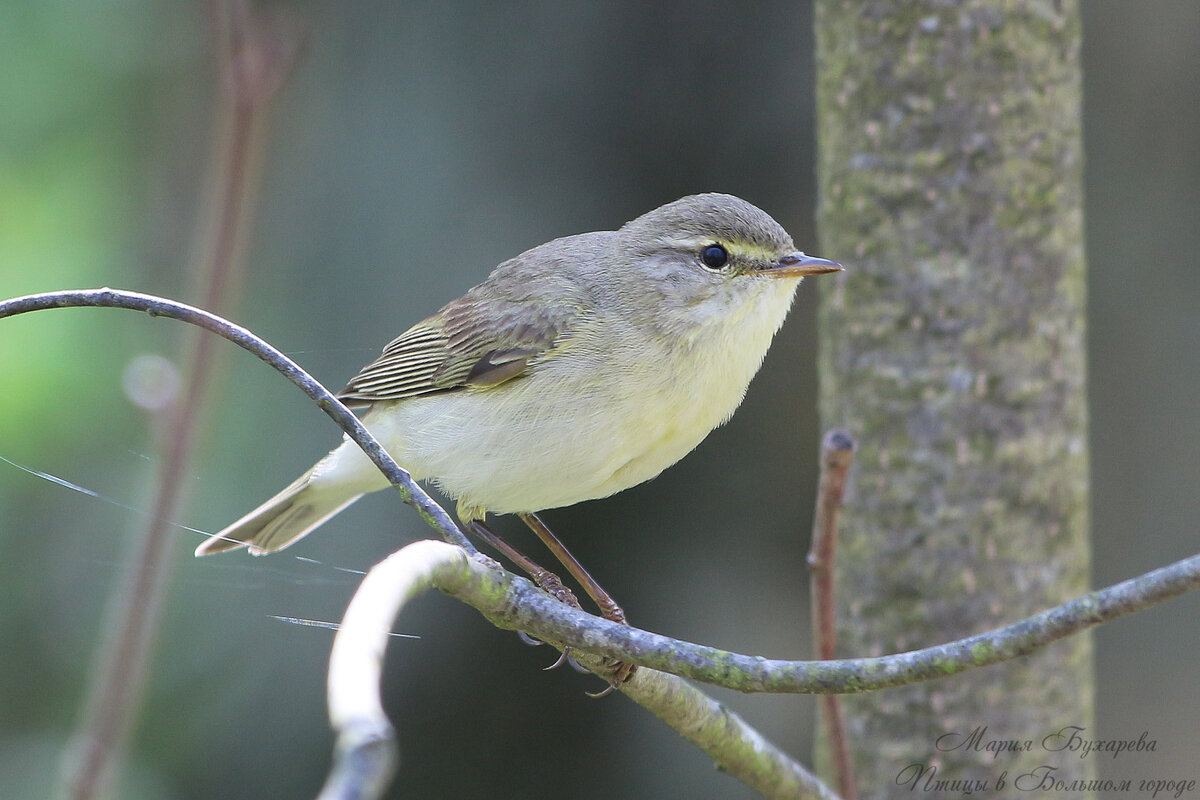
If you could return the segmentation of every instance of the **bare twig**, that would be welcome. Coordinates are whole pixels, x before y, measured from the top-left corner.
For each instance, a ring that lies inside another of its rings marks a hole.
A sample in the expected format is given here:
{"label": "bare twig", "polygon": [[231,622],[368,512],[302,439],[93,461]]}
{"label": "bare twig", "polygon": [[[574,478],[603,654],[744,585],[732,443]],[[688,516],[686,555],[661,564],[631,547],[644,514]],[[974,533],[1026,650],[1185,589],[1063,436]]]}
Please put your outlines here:
{"label": "bare twig", "polygon": [[27,312],[56,308],[81,307],[123,308],[175,319],[203,328],[217,334],[259,357],[296,385],[320,407],[365,453],[399,492],[404,502],[415,508],[425,521],[447,541],[462,547],[472,554],[478,552],[449,516],[391,457],[366,429],[354,414],[323,386],[287,356],[248,330],[216,315],[189,305],[151,295],[116,289],[102,288],[41,293],[0,302],[0,319]]}
{"label": "bare twig", "polygon": [[823,438],[820,461],[820,476],[814,520],[813,537],[807,561],[812,577],[813,619],[818,658],[828,660],[835,658],[836,642],[833,571],[835,562],[838,519],[843,500],[848,472],[854,456],[855,443],[848,433],[840,430],[832,430]]}
{"label": "bare twig", "polygon": [[[60,794],[78,800],[104,796],[116,768],[136,711],[169,582],[172,550],[168,527],[175,515],[214,366],[212,337],[197,335],[192,338],[186,387],[164,416],[154,497],[147,521],[128,556],[128,578],[115,588],[110,622],[101,634],[100,649],[86,694],[85,710],[62,765]],[[231,302],[231,287],[240,283],[241,252],[248,235],[250,214],[259,181],[263,135],[274,93],[290,71],[295,41],[253,17],[242,0],[213,2],[217,63],[225,77],[213,143],[211,193],[199,239],[201,247],[193,273],[208,308],[221,309]]]}
{"label": "bare twig", "polygon": [[[807,561],[812,577],[812,600],[813,630],[818,659],[833,660],[836,655],[834,576],[838,519],[843,500],[849,469],[854,457],[855,443],[847,432],[835,429],[827,433],[822,442],[820,461],[820,475],[812,541]],[[820,700],[820,711],[839,795],[845,800],[857,799],[847,736],[838,695],[823,695]]]}

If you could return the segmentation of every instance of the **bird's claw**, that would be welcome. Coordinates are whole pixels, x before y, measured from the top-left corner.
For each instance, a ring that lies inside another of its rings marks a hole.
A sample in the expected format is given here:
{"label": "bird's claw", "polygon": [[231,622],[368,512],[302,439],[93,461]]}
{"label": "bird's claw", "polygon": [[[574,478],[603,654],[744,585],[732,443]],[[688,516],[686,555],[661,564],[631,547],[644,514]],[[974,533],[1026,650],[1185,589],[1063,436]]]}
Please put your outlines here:
{"label": "bird's claw", "polygon": [[569,649],[564,649],[554,663],[544,668],[543,671],[550,671],[561,667],[564,663],[573,662],[569,655]]}
{"label": "bird's claw", "polygon": [[544,642],[522,631],[517,630],[517,634],[523,643],[529,646],[543,646]]}
{"label": "bird's claw", "polygon": [[630,680],[636,672],[637,665],[625,662],[614,662],[614,671],[610,679],[607,687],[599,692],[586,692],[587,696],[595,699],[599,699],[607,696],[613,692],[622,684]]}
{"label": "bird's claw", "polygon": [[[543,671],[549,671],[557,668],[561,666],[565,663],[571,666],[572,669],[582,674],[589,674],[590,670],[582,666],[572,657],[570,647],[563,650],[555,662],[543,669]],[[531,646],[541,646],[546,643],[522,631],[517,631],[518,636],[524,644]]]}

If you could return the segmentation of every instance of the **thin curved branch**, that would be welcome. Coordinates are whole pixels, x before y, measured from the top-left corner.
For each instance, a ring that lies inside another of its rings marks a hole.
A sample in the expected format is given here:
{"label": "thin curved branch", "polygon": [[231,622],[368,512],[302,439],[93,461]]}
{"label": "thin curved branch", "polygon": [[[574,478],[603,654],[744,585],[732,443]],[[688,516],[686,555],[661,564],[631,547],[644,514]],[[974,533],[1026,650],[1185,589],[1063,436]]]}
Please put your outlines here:
{"label": "thin curved branch", "polygon": [[820,694],[853,694],[905,685],[944,677],[1023,656],[1062,638],[1149,607],[1200,588],[1200,553],[1140,576],[1085,595],[1006,626],[944,644],[898,654],[877,657],[819,661],[788,661],[745,655],[673,639],[626,625],[619,625],[558,604],[529,584],[522,586],[514,575],[503,607],[495,608],[487,590],[464,585],[453,590],[440,587],[477,608],[498,627],[520,630],[548,642],[660,670],[702,682],[748,692]]}
{"label": "thin curved branch", "polygon": [[[347,609],[333,645],[328,680],[329,715],[337,734],[334,766],[318,800],[380,798],[393,772],[397,756],[394,731],[382,708],[379,694],[383,657],[394,619],[404,604],[431,586],[472,603],[487,615],[504,615],[510,604],[534,600],[566,608],[522,578],[497,570],[446,543],[429,540],[409,544],[371,568]],[[639,670],[620,690],[649,710],[715,759],[717,766],[767,798],[835,800],[836,796],[822,782],[767,741],[737,715],[678,677],[650,670]],[[584,665],[603,673],[603,659],[576,654]]]}
{"label": "thin curved branch", "polygon": [[[812,662],[787,662],[740,655],[671,639],[599,618],[560,603],[523,578],[493,568],[442,542],[424,541],[407,546],[373,568],[352,600],[334,644],[328,683],[330,716],[338,735],[334,771],[321,798],[378,796],[360,790],[385,782],[394,764],[394,736],[378,697],[382,659],[395,614],[411,597],[432,586],[473,606],[498,627],[525,631],[559,648],[570,646],[577,661],[592,670],[605,675],[605,657],[663,668],[669,672],[741,690],[810,693],[856,693],[942,677],[1022,655],[1062,637],[1200,587],[1200,554],[1083,597],[1004,628],[936,647],[885,657]],[[641,669],[619,689],[710,755],[723,769],[767,797],[835,797],[832,791],[722,706],[678,678],[652,669]]]}
{"label": "thin curved branch", "polygon": [[0,302],[0,319],[32,311],[73,307],[99,307],[128,309],[187,322],[217,334],[250,352],[277,370],[303,391],[355,441],[398,491],[405,502],[415,508],[425,521],[439,532],[443,539],[461,547],[471,554],[478,552],[449,516],[391,457],[366,429],[354,414],[323,386],[287,356],[248,330],[214,314],[192,306],[156,296],[118,289],[101,288],[85,290],[68,290],[23,296]]}

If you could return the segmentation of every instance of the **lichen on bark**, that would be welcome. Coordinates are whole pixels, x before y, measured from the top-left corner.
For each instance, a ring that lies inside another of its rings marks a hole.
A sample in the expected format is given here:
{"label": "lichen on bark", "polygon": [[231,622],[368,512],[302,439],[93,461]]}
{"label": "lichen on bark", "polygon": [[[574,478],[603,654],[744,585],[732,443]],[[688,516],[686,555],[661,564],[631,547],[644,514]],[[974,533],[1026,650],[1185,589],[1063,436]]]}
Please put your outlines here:
{"label": "lichen on bark", "polygon": [[[819,228],[822,252],[845,263],[847,271],[822,287],[820,369],[822,426],[847,428],[860,444],[842,517],[838,574],[839,651],[844,656],[876,655],[930,645],[995,627],[1086,592],[1089,569],[1087,427],[1084,338],[1085,274],[1082,239],[1082,165],[1078,7],[1071,1],[880,2],[817,1]],[[1091,640],[1079,635],[1028,658],[945,680],[845,699],[861,798],[889,796],[902,769],[912,763],[936,764],[939,779],[995,780],[1000,773],[1046,762],[1048,755],[937,750],[938,736],[985,726],[990,739],[1038,739],[1068,723],[1092,729]],[[1058,778],[1094,778],[1091,760],[1051,757]]]}

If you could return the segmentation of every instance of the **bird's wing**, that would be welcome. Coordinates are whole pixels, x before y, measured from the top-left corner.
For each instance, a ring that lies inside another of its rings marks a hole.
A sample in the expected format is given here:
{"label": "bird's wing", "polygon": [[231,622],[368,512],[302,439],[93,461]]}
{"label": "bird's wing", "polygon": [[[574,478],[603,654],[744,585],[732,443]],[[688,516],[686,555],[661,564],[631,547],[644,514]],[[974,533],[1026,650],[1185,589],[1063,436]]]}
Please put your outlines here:
{"label": "bird's wing", "polygon": [[526,374],[533,365],[552,357],[568,340],[586,312],[580,305],[559,300],[547,302],[532,298],[491,298],[484,302],[469,293],[406,331],[386,346],[380,357],[363,368],[337,396],[353,406],[469,387],[490,388]]}

